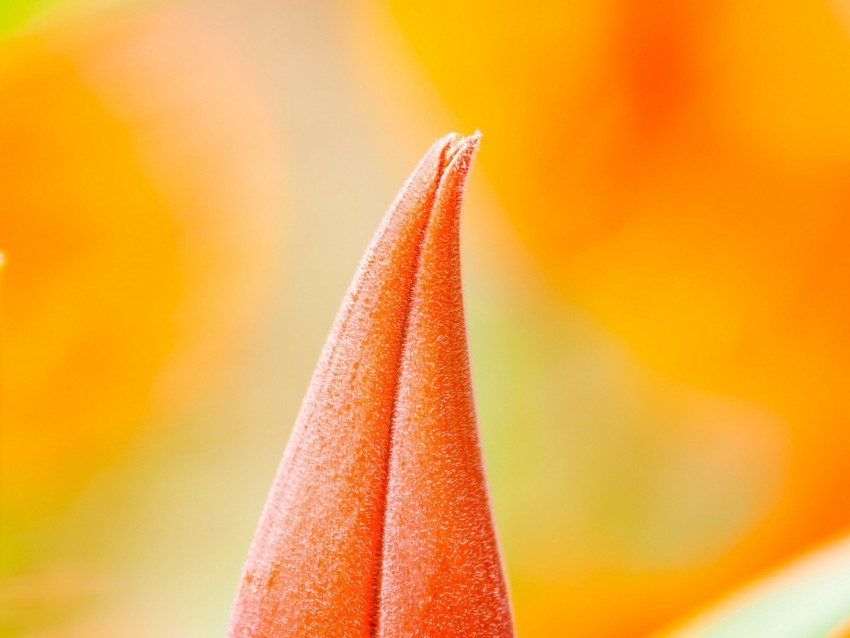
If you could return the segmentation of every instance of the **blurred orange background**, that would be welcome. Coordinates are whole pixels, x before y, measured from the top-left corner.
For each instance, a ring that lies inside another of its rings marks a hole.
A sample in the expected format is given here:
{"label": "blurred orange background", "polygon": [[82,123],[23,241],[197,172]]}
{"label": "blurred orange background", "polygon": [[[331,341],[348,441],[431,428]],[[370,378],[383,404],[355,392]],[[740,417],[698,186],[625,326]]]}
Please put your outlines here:
{"label": "blurred orange background", "polygon": [[777,563],[842,534],[850,524],[850,259],[850,8],[841,2],[612,0],[566,3],[310,2],[306,0],[6,1],[0,11],[0,249],[5,255],[2,277],[2,552],[0,556],[0,634],[12,636],[222,636],[251,534],[325,335],[364,247],[396,190],[431,141],[449,130],[484,132],[464,219],[465,286],[476,392],[491,493],[521,636],[642,637],[688,615]]}

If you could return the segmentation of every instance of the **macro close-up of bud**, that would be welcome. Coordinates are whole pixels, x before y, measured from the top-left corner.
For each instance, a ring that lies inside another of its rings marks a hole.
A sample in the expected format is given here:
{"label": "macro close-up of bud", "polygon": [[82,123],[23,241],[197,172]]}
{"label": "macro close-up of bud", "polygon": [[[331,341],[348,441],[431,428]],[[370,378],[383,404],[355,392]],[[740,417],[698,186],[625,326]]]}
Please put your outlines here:
{"label": "macro close-up of bud", "polygon": [[0,638],[850,638],[850,251],[850,3],[840,0],[724,1],[623,0],[513,3],[379,0],[1,0],[0,22]]}

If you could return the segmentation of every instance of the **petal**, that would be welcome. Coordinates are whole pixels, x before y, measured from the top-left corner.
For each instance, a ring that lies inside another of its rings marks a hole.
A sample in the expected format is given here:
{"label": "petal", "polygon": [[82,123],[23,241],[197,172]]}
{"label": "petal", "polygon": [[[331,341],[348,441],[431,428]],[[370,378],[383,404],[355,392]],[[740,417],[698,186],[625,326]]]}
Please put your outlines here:
{"label": "petal", "polygon": [[248,558],[231,624],[231,637],[419,635],[512,636],[509,607],[486,494],[471,395],[458,256],[458,219],[463,183],[479,138],[450,135],[438,141],[420,162],[390,210],[364,258],[327,343],[267,503]]}
{"label": "petal", "polygon": [[[750,638],[754,636],[768,636],[772,638],[804,638],[827,635],[850,616],[850,536],[813,552],[742,590],[678,629],[665,635],[671,638]],[[839,632],[836,637],[845,635]]]}

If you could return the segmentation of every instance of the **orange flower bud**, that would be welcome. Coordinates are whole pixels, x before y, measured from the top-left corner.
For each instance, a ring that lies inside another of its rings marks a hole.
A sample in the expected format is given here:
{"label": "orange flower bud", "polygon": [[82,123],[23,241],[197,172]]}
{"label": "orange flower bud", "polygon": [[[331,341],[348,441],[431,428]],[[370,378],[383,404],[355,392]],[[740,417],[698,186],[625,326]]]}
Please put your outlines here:
{"label": "orange flower bud", "polygon": [[491,516],[481,459],[472,394],[461,289],[458,226],[463,185],[480,136],[449,135],[438,141],[423,158],[391,208],[365,256],[326,345],[255,535],[232,617],[230,638],[301,636],[425,636],[504,637],[513,635],[510,607]]}

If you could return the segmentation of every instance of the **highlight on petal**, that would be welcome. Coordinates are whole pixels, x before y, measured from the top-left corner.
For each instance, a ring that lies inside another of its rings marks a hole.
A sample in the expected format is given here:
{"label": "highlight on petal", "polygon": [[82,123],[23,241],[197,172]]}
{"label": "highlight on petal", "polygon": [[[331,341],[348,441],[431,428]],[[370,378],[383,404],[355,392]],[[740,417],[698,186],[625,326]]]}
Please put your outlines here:
{"label": "highlight on petal", "polygon": [[298,636],[513,636],[511,612],[490,511],[479,446],[468,360],[459,262],[459,215],[464,182],[480,137],[451,134],[437,141],[422,159],[392,205],[360,265],[322,354],[252,543],[231,621],[230,638]]}
{"label": "highlight on petal", "polygon": [[814,636],[845,637],[850,627],[845,624],[850,618],[850,536],[816,551],[739,592],[693,621],[672,632],[665,635],[669,638],[751,638],[757,636],[776,638],[808,638]]}
{"label": "highlight on petal", "polygon": [[828,638],[850,638],[850,618],[848,618],[847,622],[843,623],[837,630],[829,634]]}

